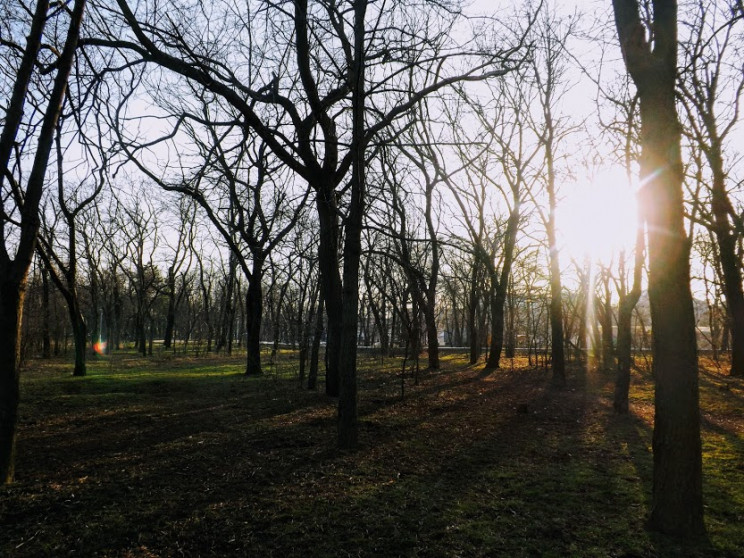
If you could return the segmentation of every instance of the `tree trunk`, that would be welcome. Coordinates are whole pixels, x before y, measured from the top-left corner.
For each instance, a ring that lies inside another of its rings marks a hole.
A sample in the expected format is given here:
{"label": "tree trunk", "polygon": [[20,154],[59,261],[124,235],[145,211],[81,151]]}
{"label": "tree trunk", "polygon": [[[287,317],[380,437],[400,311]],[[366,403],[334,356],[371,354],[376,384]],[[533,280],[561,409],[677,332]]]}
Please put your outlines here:
{"label": "tree trunk", "polygon": [[452,342],[453,346],[459,347],[463,346],[463,330],[461,322],[461,314],[454,285],[452,288],[452,295],[451,300],[452,306],[453,328],[454,330]]}
{"label": "tree trunk", "polygon": [[123,305],[118,278],[114,272],[113,277],[112,300],[113,298],[113,323],[110,329],[111,333],[111,342],[109,352],[121,349],[121,328],[123,309]]}
{"label": "tree trunk", "polygon": [[23,302],[23,289],[18,283],[7,278],[3,277],[0,283],[0,360],[0,418],[0,480],[4,484],[14,481],[14,470],[16,439],[16,427],[18,414],[19,394],[20,336],[20,325]]}
{"label": "tree trunk", "polygon": [[504,345],[504,332],[505,312],[506,290],[505,285],[498,285],[491,298],[491,340],[489,353],[485,368],[488,370],[494,370],[500,368],[500,360]]}
{"label": "tree trunk", "polygon": [[234,292],[238,262],[235,254],[231,252],[229,257],[228,274],[225,281],[224,298],[221,310],[219,332],[215,350],[219,352],[224,349],[229,356],[231,350],[227,350],[229,346],[232,333],[232,325],[234,313]]}
{"label": "tree trunk", "polygon": [[644,261],[645,239],[643,229],[640,225],[643,216],[639,215],[639,229],[636,236],[633,281],[630,293],[620,293],[618,313],[617,362],[617,373],[615,386],[613,408],[619,414],[627,414],[629,410],[629,399],[630,373],[632,362],[632,318],[633,312],[640,298],[642,290],[642,277]]}
{"label": "tree trunk", "polygon": [[357,392],[357,343],[360,265],[362,248],[361,239],[366,199],[364,124],[365,110],[365,82],[364,37],[367,0],[357,0],[354,4],[354,63],[352,67],[352,155],[351,197],[345,231],[343,278],[343,293],[341,345],[339,362],[340,370],[340,385],[338,435],[338,445],[340,449],[355,449],[358,441]]}
{"label": "tree trunk", "polygon": [[333,397],[338,397],[340,389],[340,379],[339,360],[342,326],[342,287],[338,264],[338,217],[335,199],[336,194],[330,185],[322,184],[317,189],[317,206],[320,228],[320,237],[318,253],[318,258],[322,296],[325,302],[327,322],[326,349],[326,394]]}
{"label": "tree trunk", "polygon": [[73,376],[81,377],[86,375],[87,336],[87,327],[84,318],[77,302],[75,301],[69,305],[69,313],[72,327],[75,346],[75,363],[73,372]]}
{"label": "tree trunk", "polygon": [[301,388],[304,384],[306,375],[308,357],[310,346],[310,341],[312,334],[315,312],[319,311],[320,307],[316,307],[318,296],[318,288],[312,288],[308,309],[307,316],[300,320],[301,331],[300,332],[299,371],[299,380]]}
{"label": "tree trunk", "polygon": [[636,302],[627,298],[623,298],[620,303],[618,314],[617,359],[617,372],[614,391],[614,397],[613,406],[615,411],[619,414],[627,414],[629,410],[629,398],[630,376],[632,361],[632,357],[631,353],[632,347],[632,313]]}
{"label": "tree trunk", "polygon": [[381,354],[385,355],[388,354],[389,348],[389,337],[387,329],[387,322],[385,314],[385,301],[383,297],[379,306],[374,300],[371,293],[371,282],[368,277],[368,273],[365,269],[365,276],[368,295],[368,303],[374,318],[374,324],[380,339]]}
{"label": "tree trunk", "polygon": [[[15,259],[10,259],[5,241],[0,246],[0,355],[3,360],[0,364],[0,478],[4,484],[13,481],[19,385],[20,342],[23,302],[28,271],[34,254],[39,226],[38,212],[55,129],[62,107],[73,62],[85,5],[85,0],[76,0],[71,17],[63,50],[57,62],[57,72],[39,133],[36,152],[28,179],[23,205],[20,212],[21,224]],[[0,138],[0,190],[3,184],[21,120],[28,86],[40,46],[49,3],[41,0],[37,4],[22,61],[17,73]]]}
{"label": "tree trunk", "polygon": [[470,365],[477,363],[480,355],[480,341],[478,338],[477,315],[478,295],[477,290],[477,283],[478,275],[477,262],[474,262],[471,276],[468,313],[468,333],[470,349],[469,358]]}
{"label": "tree trunk", "polygon": [[429,370],[439,370],[439,333],[437,330],[437,316],[434,307],[435,300],[431,299],[426,301],[424,305],[424,321],[426,324],[426,350],[428,358],[428,366]]}
{"label": "tree trunk", "polygon": [[553,374],[552,380],[554,385],[558,387],[564,387],[566,382],[564,348],[562,294],[562,289],[558,251],[555,247],[555,233],[549,234],[550,250],[550,282],[551,298],[549,310],[549,317],[551,333],[551,351]]}
{"label": "tree trunk", "polygon": [[685,233],[682,189],[683,169],[680,150],[681,134],[675,103],[675,87],[677,75],[677,6],[674,0],[657,0],[653,5],[653,48],[645,38],[646,32],[640,19],[638,1],[613,0],[616,24],[626,66],[637,87],[640,99],[642,156],[641,161],[641,202],[648,226],[649,280],[648,288],[651,311],[654,355],[653,364],[655,383],[655,419],[653,437],[653,483],[650,528],[682,539],[704,536],[702,489],[702,463],[695,322],[690,283],[689,258],[690,242]]}
{"label": "tree trunk", "polygon": [[[500,365],[500,360],[504,344],[505,307],[516,241],[517,232],[521,213],[519,200],[516,198],[514,206],[510,214],[504,239],[504,257],[501,270],[497,278],[495,268],[491,273],[491,340],[490,349],[485,369],[498,369]],[[518,198],[518,192],[513,195]]]}
{"label": "tree trunk", "polygon": [[308,390],[317,390],[317,382],[320,346],[323,328],[324,298],[320,292],[317,311],[315,318],[316,319],[310,358],[308,378]]}
{"label": "tree trunk", "polygon": [[588,291],[589,286],[588,281],[581,285],[582,293],[579,298],[579,322],[578,326],[576,350],[577,354],[577,361],[587,363],[586,355],[587,343],[587,328],[588,310],[590,302],[590,295]]}
{"label": "tree trunk", "polygon": [[98,272],[100,271],[100,262],[96,261],[92,255],[91,250],[90,239],[83,228],[82,234],[84,242],[84,247],[88,262],[89,294],[90,294],[91,314],[93,318],[92,329],[88,332],[91,334],[89,338],[91,344],[92,354],[94,356],[103,349],[95,345],[103,340],[103,324],[102,320],[103,314],[103,310],[100,298],[100,289]]}
{"label": "tree trunk", "polygon": [[426,186],[426,197],[425,216],[431,247],[432,261],[429,280],[426,290],[426,300],[423,306],[427,335],[428,369],[433,370],[440,369],[439,348],[436,315],[436,300],[440,263],[440,251],[436,226],[432,217],[432,201],[435,183],[431,181]]}
{"label": "tree trunk", "polygon": [[605,278],[605,296],[604,300],[598,299],[597,306],[601,309],[599,317],[601,328],[601,347],[602,363],[605,370],[611,370],[614,366],[614,354],[613,323],[613,315],[610,296],[609,283],[609,279]]}
{"label": "tree trunk", "polygon": [[49,248],[38,246],[37,252],[44,263],[45,268],[48,272],[50,277],[65,300],[67,307],[73,334],[75,358],[74,376],[86,376],[87,328],[85,320],[81,310],[76,281],[76,257],[74,252],[76,241],[75,226],[70,218],[69,233],[69,259],[68,268],[64,270],[57,270],[51,263],[51,259],[48,252]]}
{"label": "tree trunk", "polygon": [[505,354],[506,358],[515,358],[517,339],[516,326],[516,306],[514,293],[509,289],[507,289],[508,319],[507,323],[508,325],[506,335]]}
{"label": "tree trunk", "polygon": [[149,322],[148,337],[148,348],[147,352],[148,356],[153,356],[153,352],[155,332],[155,326],[154,322],[152,318],[148,318]]}
{"label": "tree trunk", "polygon": [[736,237],[733,233],[729,224],[727,196],[725,186],[723,164],[719,157],[717,161],[712,164],[713,170],[712,208],[715,234],[719,248],[719,256],[730,326],[732,340],[731,347],[731,362],[730,375],[738,377],[744,377],[744,292],[742,288],[742,275],[739,260],[736,253]]}
{"label": "tree trunk", "polygon": [[147,336],[144,312],[141,309],[136,317],[136,341],[138,352],[143,356],[147,356]]}
{"label": "tree trunk", "polygon": [[164,335],[164,349],[169,350],[172,344],[175,319],[175,301],[176,297],[175,274],[171,268],[168,273],[167,286],[167,293],[168,301],[166,317],[166,323]]}
{"label": "tree trunk", "polygon": [[49,273],[43,265],[41,270],[42,284],[42,358],[47,359],[51,358],[51,349],[50,326],[51,321],[50,302],[50,296]]}
{"label": "tree trunk", "polygon": [[262,284],[263,262],[254,258],[252,274],[248,281],[246,300],[246,343],[247,357],[245,374],[249,376],[262,374],[260,347],[260,339],[263,308],[263,293]]}

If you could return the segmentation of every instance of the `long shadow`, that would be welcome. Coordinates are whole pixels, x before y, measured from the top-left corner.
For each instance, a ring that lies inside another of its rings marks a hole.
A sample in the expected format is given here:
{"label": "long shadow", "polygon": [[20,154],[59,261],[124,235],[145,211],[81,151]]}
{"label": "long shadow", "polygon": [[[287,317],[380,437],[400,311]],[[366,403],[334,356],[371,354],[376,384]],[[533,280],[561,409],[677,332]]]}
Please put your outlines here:
{"label": "long shadow", "polygon": [[[115,442],[106,441],[106,428],[115,428],[113,421],[93,430],[94,420],[61,440],[68,447],[55,450],[59,466],[68,476],[58,488],[31,483],[10,489],[11,503],[0,504],[0,521],[13,527],[0,530],[0,553],[11,548],[16,556],[55,556],[74,551],[85,555],[299,556],[577,556],[586,555],[665,556],[666,548],[624,516],[642,516],[634,506],[647,506],[651,480],[648,426],[638,417],[615,418],[590,393],[603,378],[577,369],[564,390],[552,390],[543,371],[483,376],[469,372],[466,378],[438,376],[442,384],[423,385],[403,401],[382,404],[362,398],[361,450],[353,455],[335,451],[334,408],[315,394],[299,394],[294,401],[257,407],[258,398],[245,391],[233,394],[226,405],[190,398],[187,402],[164,399],[154,424],[136,424]],[[292,392],[282,389],[258,395],[280,399]],[[73,437],[92,435],[87,447]],[[42,442],[52,446],[54,432]],[[39,482],[51,485],[52,474]]]}
{"label": "long shadow", "polygon": [[[461,370],[455,371],[446,369],[434,371],[428,371],[419,385],[406,385],[405,395],[401,396],[400,391],[395,389],[386,389],[387,385],[391,385],[395,382],[389,381],[383,388],[378,385],[376,390],[361,393],[358,413],[360,418],[371,416],[388,407],[399,405],[414,405],[419,401],[427,399],[429,396],[445,394],[459,388],[481,383],[485,379],[496,374],[511,372],[501,370],[489,371],[483,370],[481,366],[467,366],[467,374],[464,378]],[[446,405],[442,406],[434,412],[443,412]],[[415,421],[409,424],[415,425],[419,423]]]}
{"label": "long shadow", "polygon": [[[236,424],[220,436],[227,409],[206,405],[185,417],[167,406],[174,403],[165,398],[160,402],[164,408],[155,419],[135,412],[116,418],[129,423],[121,432],[124,436],[112,441],[106,436],[117,424],[105,416],[87,418],[68,433],[63,427],[25,442],[22,452],[52,451],[56,439],[56,455],[48,455],[44,465],[54,463],[62,477],[53,491],[38,485],[18,485],[0,514],[3,522],[16,526],[0,534],[0,549],[13,549],[16,556],[52,556],[73,551],[90,554],[120,553],[121,549],[136,549],[139,541],[162,545],[161,532],[180,540],[179,544],[194,545],[192,553],[201,554],[200,543],[189,535],[190,530],[209,540],[210,552],[229,554],[229,549],[192,522],[229,522],[232,515],[241,516],[254,542],[232,535],[250,548],[272,548],[273,544],[287,550],[275,530],[285,521],[272,521],[271,503],[277,493],[282,493],[293,480],[328,476],[339,492],[333,495],[347,500],[353,508],[355,498],[347,491],[347,473],[335,480],[336,470],[356,469],[358,456],[341,456],[328,446],[332,425],[309,421],[310,426],[272,426],[256,429],[247,422],[243,435]],[[395,462],[394,449],[387,448],[387,463],[396,473],[424,479],[425,484],[441,481],[451,485],[457,478],[457,470],[465,466],[473,468],[492,444],[477,443],[466,453],[450,455],[450,466],[430,476],[417,474],[417,461],[409,459],[409,464]],[[419,426],[431,419],[425,416],[418,422],[382,438],[362,424],[363,436],[374,434],[378,446],[385,446],[389,440],[409,445]],[[461,402],[434,417],[440,427],[442,418],[465,412]],[[451,390],[476,382],[476,377],[460,382],[449,382],[432,389]],[[385,517],[376,517],[376,528],[384,530]],[[234,510],[228,513],[214,513],[216,508]],[[386,501],[375,501],[375,507],[386,506]],[[310,460],[307,455],[310,448],[315,451]],[[441,463],[431,455],[429,462]],[[482,392],[490,396],[494,388]]]}
{"label": "long shadow", "polygon": [[[651,425],[633,410],[632,401],[629,415],[611,415],[608,421],[609,430],[617,441],[624,444],[635,469],[634,477],[640,480],[645,510],[650,510],[653,478],[653,457],[651,447],[653,434]],[[742,556],[735,543],[715,547],[711,538],[685,543],[657,533],[649,532],[657,555],[664,557],[690,556],[695,557],[717,556],[724,557],[737,557]],[[717,510],[733,510],[738,508],[736,502],[727,496],[730,494],[730,485],[720,478],[716,478],[709,474],[712,466],[710,458],[704,458],[704,498],[706,505],[706,522],[709,527],[714,524],[734,521],[726,512]],[[744,455],[744,442],[730,432],[703,418],[702,423],[702,433],[705,455],[705,440],[709,433],[714,432],[726,437],[737,449],[736,453],[740,456]],[[740,471],[734,479],[739,480]]]}
{"label": "long shadow", "polygon": [[[79,422],[68,428],[58,419],[47,434],[34,435],[19,442],[21,482],[9,489],[0,504],[0,556],[58,556],[74,552],[85,555],[121,554],[123,549],[138,549],[139,541],[158,536],[188,522],[195,509],[219,505],[247,486],[246,493],[258,496],[275,482],[282,482],[303,460],[302,454],[311,446],[322,447],[321,434],[307,429],[299,439],[292,429],[276,427],[285,413],[300,413],[317,408],[323,411],[325,405],[316,395],[281,389],[274,392],[277,399],[293,394],[296,400],[273,405],[262,402],[260,413],[255,409],[256,397],[250,393],[234,393],[230,403],[200,399],[198,395],[151,398],[135,410],[123,412],[114,409],[97,415],[71,417]],[[44,456],[43,465],[35,466],[27,456]],[[172,554],[167,543],[162,548],[163,554]]]}
{"label": "long shadow", "polygon": [[[498,399],[506,388],[500,380],[508,379],[512,381],[520,375],[530,378],[531,382],[524,385],[521,393],[514,395],[508,410],[516,412],[520,407],[529,406],[536,392],[544,389],[542,372],[533,369],[509,372],[504,370],[486,371],[469,366],[466,378],[455,372],[437,372],[438,380],[445,378],[449,380],[442,383],[416,386],[403,397],[396,396],[386,399],[362,397],[359,410],[361,437],[373,438],[376,444],[389,442],[401,438],[401,428],[413,432],[422,425],[438,417],[467,413],[473,404],[472,400],[457,396],[458,389],[478,386],[480,399]],[[386,409],[415,408],[424,405],[426,413],[419,413],[412,419],[410,413],[406,415],[404,424],[398,424],[383,413]],[[496,378],[495,382],[484,381],[489,378]]]}
{"label": "long shadow", "polygon": [[[380,554],[418,555],[423,551],[425,555],[479,555],[496,556],[569,555],[574,553],[577,540],[586,535],[572,520],[578,517],[591,522],[598,502],[589,502],[591,494],[582,492],[591,477],[574,453],[583,434],[582,418],[588,409],[583,386],[586,378],[576,377],[565,391],[557,392],[548,388],[548,382],[543,380],[523,412],[502,414],[493,424],[494,429],[480,437],[450,448],[439,445],[428,448],[430,455],[424,462],[439,464],[429,469],[408,475],[368,496],[349,502],[352,510],[387,508],[391,517],[371,533]],[[405,530],[406,536],[394,536],[396,523],[402,526],[397,532]],[[458,533],[451,532],[450,525],[460,525]],[[410,516],[419,518],[418,524],[407,520]],[[489,403],[499,403],[495,396]]]}
{"label": "long shadow", "polygon": [[[412,429],[411,438],[403,441],[411,445],[420,436],[418,449],[424,457],[413,464],[406,459],[392,460],[391,480],[370,494],[346,498],[347,509],[333,518],[338,525],[346,523],[365,510],[377,510],[374,521],[365,523],[365,537],[371,542],[364,555],[508,555],[534,555],[545,551],[547,547],[531,546],[524,541],[549,541],[550,545],[568,549],[572,541],[560,519],[566,512],[560,486],[567,476],[581,477],[573,469],[571,449],[562,443],[566,431],[552,432],[563,424],[554,407],[564,403],[563,394],[550,391],[542,378],[531,392],[524,413],[511,408],[498,414],[497,404],[506,389],[481,390],[477,395],[486,401],[466,401],[465,406],[494,406],[493,428],[475,437],[463,434],[464,439],[435,440],[425,434],[458,416],[464,416],[458,428],[467,428],[468,417],[460,407],[430,421],[428,430]],[[575,397],[571,404],[568,434],[578,434],[583,429],[578,425],[584,412],[585,399]],[[530,481],[550,476],[547,487],[553,491],[545,493],[545,482],[537,491],[529,489]],[[449,527],[463,523],[467,527],[455,533]],[[480,525],[484,520],[493,526],[482,530]],[[483,494],[489,494],[486,506],[481,498]],[[556,542],[555,537],[562,533],[564,538]],[[537,462],[542,455],[546,462]]]}

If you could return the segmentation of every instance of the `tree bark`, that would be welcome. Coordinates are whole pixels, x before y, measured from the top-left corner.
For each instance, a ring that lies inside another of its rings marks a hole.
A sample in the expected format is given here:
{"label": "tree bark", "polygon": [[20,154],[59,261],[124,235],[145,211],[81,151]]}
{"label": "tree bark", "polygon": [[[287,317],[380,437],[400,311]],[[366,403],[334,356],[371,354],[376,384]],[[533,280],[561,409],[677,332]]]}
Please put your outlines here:
{"label": "tree bark", "polygon": [[578,361],[584,363],[588,362],[587,358],[587,329],[588,311],[591,298],[590,299],[589,290],[588,273],[586,278],[582,278],[578,303],[579,307],[578,317],[579,321],[577,335],[576,352]]}
{"label": "tree bark", "polygon": [[602,279],[602,285],[604,288],[603,298],[597,297],[597,302],[595,306],[599,309],[598,318],[601,328],[601,349],[602,365],[605,370],[611,370],[615,367],[614,356],[615,351],[613,335],[613,316],[610,285],[609,270],[606,270]]}
{"label": "tree bark", "polygon": [[560,272],[559,254],[555,244],[555,233],[554,226],[549,226],[548,238],[550,245],[549,254],[550,268],[550,284],[551,298],[549,310],[549,316],[551,335],[551,352],[553,375],[552,380],[555,387],[563,387],[566,383],[564,348],[563,319],[562,286]]}
{"label": "tree bark", "polygon": [[423,304],[424,317],[427,331],[427,345],[428,367],[431,371],[440,369],[439,348],[436,314],[436,298],[440,264],[440,250],[436,227],[432,215],[432,201],[434,190],[434,183],[430,180],[426,188],[425,218],[431,247],[432,259],[429,280],[426,289],[426,299]]}
{"label": "tree bark", "polygon": [[77,301],[69,306],[69,311],[75,346],[75,360],[73,376],[81,377],[86,375],[87,336],[87,328],[84,317],[80,309],[79,305]]}
{"label": "tree bark", "polygon": [[614,410],[619,414],[627,414],[629,410],[629,399],[630,373],[632,362],[631,350],[632,348],[632,333],[631,322],[632,314],[635,303],[628,298],[624,298],[620,303],[618,315],[617,360],[617,372],[615,384],[613,406]]}
{"label": "tree bark", "polygon": [[0,372],[0,431],[0,480],[5,484],[12,482],[14,478],[14,467],[16,447],[16,427],[18,415],[19,391],[20,331],[23,301],[23,288],[14,280],[4,275],[1,279],[0,286]]}
{"label": "tree bark", "polygon": [[548,243],[551,299],[549,309],[549,316],[551,341],[552,379],[553,385],[557,387],[564,387],[566,383],[563,318],[562,287],[559,254],[557,244],[555,214],[556,206],[556,176],[554,166],[554,125],[549,108],[549,103],[545,102],[547,135],[544,141],[546,153],[547,179],[547,188],[549,207],[549,212],[545,224]]}
{"label": "tree bark", "polygon": [[234,291],[236,279],[237,265],[237,257],[232,251],[229,258],[228,270],[228,274],[226,278],[224,302],[222,306],[221,321],[218,340],[216,346],[216,351],[226,349],[226,354],[230,355],[231,351],[231,347],[232,327],[234,315]]}
{"label": "tree bark", "polygon": [[261,324],[263,312],[263,290],[262,286],[263,264],[260,260],[254,259],[252,274],[248,282],[246,298],[246,342],[247,358],[245,374],[249,376],[262,375],[260,345]]}
{"label": "tree bark", "polygon": [[43,264],[42,266],[41,272],[42,284],[42,358],[47,359],[51,358],[51,349],[50,326],[51,321],[49,272]]}
{"label": "tree bark", "polygon": [[510,289],[508,284],[507,287],[507,308],[508,306],[505,350],[504,351],[506,358],[514,358],[516,353],[517,336],[516,329],[516,312],[517,312],[514,293]]}
{"label": "tree bark", "polygon": [[439,343],[436,319],[436,310],[435,305],[436,301],[434,296],[427,296],[422,308],[426,330],[427,338],[428,369],[437,371],[440,367],[439,354]]}
{"label": "tree bark", "polygon": [[652,529],[680,538],[696,538],[704,535],[702,488],[702,465],[695,323],[690,283],[689,258],[690,243],[685,233],[682,190],[683,168],[680,151],[681,131],[675,104],[675,86],[677,74],[677,3],[672,0],[656,0],[653,4],[653,47],[646,39],[646,30],[640,20],[638,1],[634,0],[613,0],[616,25],[626,67],[638,89],[641,113],[641,182],[645,185],[640,193],[645,220],[648,226],[649,274],[648,287],[652,321],[653,363],[655,383],[655,420],[653,436],[653,483],[651,512],[649,524]]}
{"label": "tree bark", "polygon": [[492,285],[491,308],[491,345],[485,369],[498,369],[500,365],[500,360],[504,345],[505,306],[512,266],[520,217],[520,204],[517,200],[510,214],[504,241],[504,257],[498,279],[496,279],[495,269],[492,275],[492,282],[496,280],[496,285]]}
{"label": "tree bark", "polygon": [[138,351],[143,357],[147,355],[147,336],[145,319],[144,310],[140,310],[135,318],[136,328],[136,347]]}
{"label": "tree bark", "polygon": [[372,294],[372,280],[369,271],[369,267],[370,259],[368,258],[365,263],[364,273],[365,287],[368,294],[368,303],[374,318],[374,324],[380,339],[380,349],[382,355],[389,355],[389,338],[388,327],[385,309],[386,301],[382,296],[379,303],[375,300]]}
{"label": "tree bark", "polygon": [[317,382],[319,362],[319,358],[320,346],[323,329],[324,300],[321,292],[319,296],[318,306],[315,318],[316,320],[311,349],[308,378],[308,390],[313,390],[317,389]]}
{"label": "tree bark", "polygon": [[469,354],[469,364],[476,364],[480,356],[480,342],[478,334],[477,317],[478,293],[477,283],[478,279],[478,261],[476,257],[471,272],[468,313],[468,337],[470,349]]}
{"label": "tree bark", "polygon": [[166,323],[164,335],[164,349],[169,350],[172,344],[175,321],[175,302],[176,296],[175,273],[173,269],[168,269],[167,288],[167,297],[168,301],[166,317]]}
{"label": "tree bark", "polygon": [[730,375],[738,377],[744,377],[744,292],[742,288],[742,275],[739,258],[736,253],[736,245],[737,239],[730,226],[728,212],[729,203],[725,188],[725,175],[721,158],[712,153],[710,157],[713,174],[712,203],[712,211],[714,219],[714,230],[719,249],[720,264],[727,309],[730,321],[731,342],[731,362]]}
{"label": "tree bark", "polygon": [[343,275],[343,303],[340,360],[340,387],[338,433],[338,445],[340,449],[355,449],[358,443],[357,390],[357,343],[360,269],[361,253],[361,236],[366,203],[365,150],[364,134],[365,128],[365,62],[364,58],[365,34],[365,20],[367,0],[357,0],[354,4],[354,59],[351,73],[352,85],[352,160],[351,197],[345,231]]}
{"label": "tree bark", "polygon": [[317,195],[316,205],[319,218],[320,229],[319,233],[320,239],[318,252],[321,287],[322,295],[324,300],[327,320],[326,351],[326,394],[333,397],[338,397],[340,390],[340,381],[339,358],[341,341],[342,321],[342,286],[338,263],[339,252],[338,248],[339,236],[338,216],[335,198],[336,194],[331,185],[321,185],[316,189]]}

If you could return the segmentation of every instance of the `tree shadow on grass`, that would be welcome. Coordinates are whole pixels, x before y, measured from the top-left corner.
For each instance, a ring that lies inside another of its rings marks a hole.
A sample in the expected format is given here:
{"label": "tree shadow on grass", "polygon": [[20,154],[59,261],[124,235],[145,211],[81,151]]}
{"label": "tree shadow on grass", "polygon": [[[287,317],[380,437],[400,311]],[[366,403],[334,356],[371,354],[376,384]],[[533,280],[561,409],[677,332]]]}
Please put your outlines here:
{"label": "tree shadow on grass", "polygon": [[[5,503],[0,503],[0,520],[13,526],[0,534],[0,555],[11,549],[16,556],[53,556],[70,553],[110,556],[184,555],[216,556],[659,556],[664,549],[642,529],[650,484],[649,427],[635,416],[624,421],[611,416],[609,402],[592,391],[607,378],[577,369],[564,390],[553,390],[544,371],[497,372],[481,378],[477,370],[454,371],[430,377],[405,400],[380,404],[375,393],[362,393],[361,449],[352,455],[335,451],[335,408],[332,401],[278,383],[273,390],[215,390],[169,398],[145,398],[143,414],[98,415],[65,438],[63,424],[52,424],[32,454],[51,448],[57,461],[48,460],[36,469],[37,479],[7,489]],[[156,416],[154,424],[135,422],[148,414]],[[45,470],[55,462],[59,471]]]}
{"label": "tree shadow on grass", "polygon": [[[682,542],[654,532],[648,532],[657,556],[668,557],[706,557],[710,556],[735,557],[741,556],[741,550],[744,546],[744,529],[740,529],[735,541],[730,539],[737,518],[731,517],[732,510],[740,509],[740,504],[736,500],[736,493],[742,500],[741,470],[735,479],[729,476],[729,481],[738,482],[740,488],[736,492],[728,481],[724,482],[715,470],[716,466],[705,446],[721,447],[719,443],[711,439],[711,434],[717,431],[727,436],[740,460],[744,453],[744,443],[729,431],[723,431],[704,418],[702,422],[702,429],[704,469],[703,474],[706,523],[709,537],[699,541]],[[631,412],[627,415],[609,415],[608,426],[615,442],[621,444],[636,471],[629,478],[638,480],[643,500],[644,516],[648,515],[651,505],[653,470],[652,439],[653,407],[650,403],[636,404],[631,403]],[[723,525],[727,534],[722,536]]]}
{"label": "tree shadow on grass", "polygon": [[[442,417],[460,435],[441,440],[420,426],[419,469],[407,470],[367,494],[347,499],[344,510],[333,523],[344,524],[357,518],[364,526],[365,547],[347,547],[351,554],[359,550],[362,555],[403,556],[540,556],[653,555],[653,546],[643,532],[641,513],[636,512],[635,527],[647,544],[638,544],[638,532],[628,532],[627,509],[617,503],[616,463],[608,463],[608,448],[597,447],[592,424],[602,414],[587,397],[584,387],[585,378],[577,374],[565,390],[553,391],[543,373],[531,377],[528,383],[494,386],[492,393],[481,389],[465,403],[473,408],[489,408],[493,417],[475,437],[464,431],[470,418],[458,408]],[[515,412],[511,405],[506,413],[497,405],[509,400],[509,388],[518,393],[532,388],[530,400]],[[471,422],[484,426],[480,420]]]}
{"label": "tree shadow on grass", "polygon": [[[261,541],[253,540],[263,552],[287,555],[305,555],[281,542],[288,531],[301,530],[303,539],[312,543],[313,555],[324,555],[335,545],[352,555],[375,556],[472,556],[595,555],[623,548],[623,542],[605,540],[612,493],[604,489],[605,481],[585,459],[591,449],[584,437],[587,402],[578,385],[565,392],[553,392],[542,374],[523,383],[484,385],[444,413],[431,415],[377,451],[385,455],[373,461],[358,460],[351,469],[344,469],[349,476],[344,487],[311,511],[283,502],[278,505],[282,510]],[[510,388],[513,396],[524,391],[531,393],[525,412],[515,411],[512,405],[498,406],[509,399]],[[623,515],[627,510],[614,510],[615,515]]]}

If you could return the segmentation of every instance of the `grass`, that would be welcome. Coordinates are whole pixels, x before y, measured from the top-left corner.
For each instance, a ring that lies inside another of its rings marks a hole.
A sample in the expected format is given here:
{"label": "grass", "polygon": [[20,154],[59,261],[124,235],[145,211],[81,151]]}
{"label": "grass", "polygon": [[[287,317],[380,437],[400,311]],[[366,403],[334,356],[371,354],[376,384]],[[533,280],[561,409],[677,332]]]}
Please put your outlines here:
{"label": "grass", "polygon": [[634,371],[629,417],[617,417],[611,412],[612,374],[575,367],[566,390],[551,390],[549,372],[517,361],[513,367],[487,374],[453,354],[444,356],[442,371],[422,373],[418,386],[408,379],[404,397],[400,396],[399,360],[364,359],[360,368],[360,450],[350,453],[335,450],[335,400],[298,388],[295,359],[287,353],[261,378],[245,378],[242,358],[143,358],[127,355],[93,361],[85,378],[72,378],[70,365],[59,362],[33,362],[23,376],[17,483],[0,490],[0,556],[404,556],[408,557],[505,556],[651,557],[656,556],[744,556],[744,384],[703,361],[701,375],[707,543],[686,547],[649,533],[644,527],[650,496],[653,392],[649,373]]}

